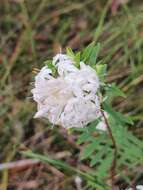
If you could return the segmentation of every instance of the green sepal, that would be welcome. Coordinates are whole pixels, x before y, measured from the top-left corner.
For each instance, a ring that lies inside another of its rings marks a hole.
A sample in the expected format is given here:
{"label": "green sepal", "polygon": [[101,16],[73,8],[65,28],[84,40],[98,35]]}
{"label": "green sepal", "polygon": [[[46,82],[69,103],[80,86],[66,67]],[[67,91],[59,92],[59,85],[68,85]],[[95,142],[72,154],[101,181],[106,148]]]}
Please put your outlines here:
{"label": "green sepal", "polygon": [[58,75],[56,67],[54,66],[51,60],[46,60],[44,63],[48,68],[52,70],[52,75],[55,77]]}

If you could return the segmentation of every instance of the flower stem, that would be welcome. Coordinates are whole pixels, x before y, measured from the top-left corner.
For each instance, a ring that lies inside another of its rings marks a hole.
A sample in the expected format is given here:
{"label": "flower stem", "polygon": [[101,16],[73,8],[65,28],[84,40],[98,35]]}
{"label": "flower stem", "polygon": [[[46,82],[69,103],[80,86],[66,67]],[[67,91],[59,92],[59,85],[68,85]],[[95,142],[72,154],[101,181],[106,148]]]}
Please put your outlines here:
{"label": "flower stem", "polygon": [[103,110],[101,110],[101,113],[104,119],[105,123],[106,124],[109,135],[112,141],[113,146],[114,150],[114,152],[112,164],[110,169],[111,177],[111,184],[112,190],[116,190],[116,188],[114,184],[115,184],[115,177],[114,179],[116,172],[116,165],[117,159],[116,161],[117,157],[117,147],[115,139],[112,133],[112,131],[110,127],[107,119],[105,115]]}

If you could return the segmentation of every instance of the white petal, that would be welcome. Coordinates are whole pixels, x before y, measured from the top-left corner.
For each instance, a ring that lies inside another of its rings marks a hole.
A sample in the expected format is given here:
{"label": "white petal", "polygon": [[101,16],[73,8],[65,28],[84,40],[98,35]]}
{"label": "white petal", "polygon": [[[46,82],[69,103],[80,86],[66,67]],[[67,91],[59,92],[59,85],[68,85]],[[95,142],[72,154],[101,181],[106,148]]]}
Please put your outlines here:
{"label": "white petal", "polygon": [[48,110],[47,108],[45,109],[40,109],[34,116],[34,118],[38,118],[43,117],[47,114]]}

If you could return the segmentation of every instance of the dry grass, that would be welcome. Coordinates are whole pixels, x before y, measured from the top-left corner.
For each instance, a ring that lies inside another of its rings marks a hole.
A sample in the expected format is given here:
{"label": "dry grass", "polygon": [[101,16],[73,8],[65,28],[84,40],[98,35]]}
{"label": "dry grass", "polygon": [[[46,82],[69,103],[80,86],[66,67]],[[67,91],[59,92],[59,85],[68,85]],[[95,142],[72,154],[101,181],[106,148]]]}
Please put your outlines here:
{"label": "dry grass", "polygon": [[[31,100],[30,87],[30,83],[33,79],[32,68],[41,68],[44,60],[52,56],[58,51],[61,46],[64,52],[65,46],[69,46],[75,50],[80,49],[93,40],[100,41],[102,45],[102,49],[99,57],[103,59],[103,61],[109,65],[109,72],[108,81],[117,82],[129,98],[123,99],[118,99],[114,104],[118,109],[132,116],[136,125],[132,129],[141,139],[143,135],[142,125],[143,111],[143,56],[143,5],[142,1],[131,1],[127,4],[120,5],[117,11],[106,1],[93,0],[83,1],[78,0],[74,1],[58,0],[48,1],[50,0],[33,0],[29,1],[11,0],[0,0],[0,15],[0,108],[0,149],[1,153],[0,158],[1,162],[6,162],[15,161],[23,159],[20,154],[21,150],[31,149],[56,158],[63,158],[67,163],[80,168],[84,171],[89,170],[86,163],[80,163],[78,154],[81,147],[76,145],[74,136],[69,137],[63,129],[57,129],[51,130],[46,121],[36,120],[32,119],[35,109],[34,104]],[[66,174],[50,165],[38,164],[22,166],[9,170],[5,170],[1,172],[1,183],[0,190],[13,189],[21,190],[30,189],[57,190],[61,189],[70,190],[77,189],[73,176]]]}

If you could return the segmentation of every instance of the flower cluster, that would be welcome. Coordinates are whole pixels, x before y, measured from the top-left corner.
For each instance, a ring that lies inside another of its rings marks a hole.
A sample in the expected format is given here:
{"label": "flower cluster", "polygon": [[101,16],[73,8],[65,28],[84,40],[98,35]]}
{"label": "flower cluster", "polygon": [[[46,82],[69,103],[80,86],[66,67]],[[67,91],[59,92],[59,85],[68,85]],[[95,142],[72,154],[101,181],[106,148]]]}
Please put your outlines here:
{"label": "flower cluster", "polygon": [[35,78],[35,87],[32,91],[33,97],[36,102],[37,102],[38,106],[38,110],[36,114],[35,113],[35,118],[43,117],[48,119],[52,124],[56,125],[60,125],[66,128],[78,127],[82,127],[93,121],[101,116],[100,109],[100,103],[99,98],[97,94],[100,84],[96,71],[89,66],[82,62],[80,62],[80,66],[79,70],[75,65],[75,63],[69,55],[61,54],[57,54],[53,59],[52,64],[56,69],[58,74],[56,78],[52,74],[52,70],[46,66],[42,68]]}

